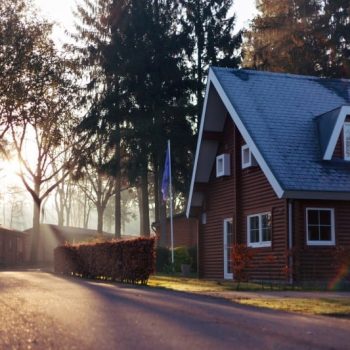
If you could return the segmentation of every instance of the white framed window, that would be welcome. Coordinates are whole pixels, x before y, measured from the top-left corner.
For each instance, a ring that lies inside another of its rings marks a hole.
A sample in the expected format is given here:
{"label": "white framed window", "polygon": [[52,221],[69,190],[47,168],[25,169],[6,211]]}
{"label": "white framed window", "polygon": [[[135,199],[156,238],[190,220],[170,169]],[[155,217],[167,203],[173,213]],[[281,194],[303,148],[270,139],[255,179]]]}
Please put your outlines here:
{"label": "white framed window", "polygon": [[241,157],[242,169],[244,169],[251,166],[252,164],[252,157],[251,152],[248,146],[249,145],[243,145],[241,148]]}
{"label": "white framed window", "polygon": [[249,247],[271,247],[272,231],[272,216],[270,212],[265,213],[250,215],[247,218],[247,241]]}
{"label": "white framed window", "polygon": [[343,131],[344,149],[344,159],[346,160],[350,160],[350,124],[349,122],[345,122],[347,123],[344,123]]}
{"label": "white framed window", "polygon": [[232,279],[233,277],[232,262],[232,257],[233,235],[233,222],[232,218],[228,218],[223,220],[223,230],[224,238],[223,236],[224,246],[224,278],[227,279]]}
{"label": "white framed window", "polygon": [[257,164],[255,157],[253,155],[250,150],[249,146],[246,144],[241,147],[241,163],[242,169],[244,169],[252,166],[256,166]]}
{"label": "white framed window", "polygon": [[306,208],[306,231],[307,245],[335,245],[335,235],[334,212],[334,208]]}
{"label": "white framed window", "polygon": [[226,153],[224,154],[218,155],[216,158],[216,177],[229,176],[230,176],[230,155]]}

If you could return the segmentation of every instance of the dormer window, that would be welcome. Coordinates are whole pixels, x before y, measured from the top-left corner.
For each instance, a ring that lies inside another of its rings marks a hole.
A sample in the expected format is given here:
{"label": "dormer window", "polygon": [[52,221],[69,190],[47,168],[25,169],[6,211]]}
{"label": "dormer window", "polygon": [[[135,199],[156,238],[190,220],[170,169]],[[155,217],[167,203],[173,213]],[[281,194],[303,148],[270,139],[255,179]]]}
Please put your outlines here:
{"label": "dormer window", "polygon": [[344,123],[343,133],[344,137],[344,159],[350,161],[350,122],[345,122],[347,123]]}

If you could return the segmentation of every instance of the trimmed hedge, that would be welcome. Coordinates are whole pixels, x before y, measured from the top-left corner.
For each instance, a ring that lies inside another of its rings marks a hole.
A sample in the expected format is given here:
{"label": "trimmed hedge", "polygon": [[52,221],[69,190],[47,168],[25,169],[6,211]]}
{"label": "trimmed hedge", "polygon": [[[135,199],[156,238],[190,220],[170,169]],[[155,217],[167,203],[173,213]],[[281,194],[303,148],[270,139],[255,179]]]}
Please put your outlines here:
{"label": "trimmed hedge", "polygon": [[97,243],[68,244],[58,247],[54,251],[54,267],[56,273],[80,276],[86,278],[104,278],[127,283],[139,283],[146,284],[149,278],[150,274],[154,273],[155,267],[155,238],[138,238],[131,240],[111,241],[107,242]]}

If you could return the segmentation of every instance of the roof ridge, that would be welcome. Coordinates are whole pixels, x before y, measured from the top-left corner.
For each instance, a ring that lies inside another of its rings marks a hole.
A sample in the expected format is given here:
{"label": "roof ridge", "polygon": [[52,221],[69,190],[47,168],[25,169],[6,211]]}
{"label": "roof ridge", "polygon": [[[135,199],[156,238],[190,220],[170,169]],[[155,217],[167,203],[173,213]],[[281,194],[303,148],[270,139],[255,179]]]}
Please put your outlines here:
{"label": "roof ridge", "polygon": [[259,70],[249,69],[234,68],[226,67],[211,66],[211,67],[214,71],[223,70],[235,72],[239,72],[253,74],[270,76],[281,77],[287,77],[295,79],[300,79],[329,81],[343,82],[350,83],[350,77],[349,79],[343,78],[338,78],[322,77],[310,75],[295,74],[289,73],[275,72]]}

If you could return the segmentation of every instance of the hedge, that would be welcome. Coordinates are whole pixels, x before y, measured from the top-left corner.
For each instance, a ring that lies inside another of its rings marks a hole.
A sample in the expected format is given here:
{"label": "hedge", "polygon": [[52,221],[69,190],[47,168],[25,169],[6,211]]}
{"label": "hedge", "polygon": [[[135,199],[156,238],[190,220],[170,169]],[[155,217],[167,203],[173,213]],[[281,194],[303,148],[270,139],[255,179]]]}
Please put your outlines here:
{"label": "hedge", "polygon": [[54,268],[56,273],[80,276],[87,278],[104,278],[127,283],[139,283],[146,284],[149,278],[150,274],[154,273],[155,267],[155,238],[138,238],[131,240],[112,241],[99,243],[68,244],[57,247],[54,251]]}

